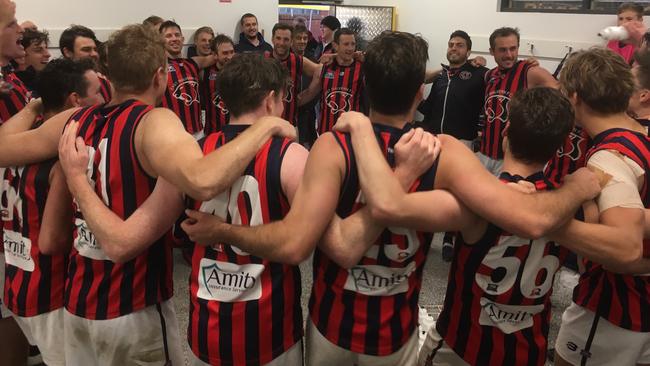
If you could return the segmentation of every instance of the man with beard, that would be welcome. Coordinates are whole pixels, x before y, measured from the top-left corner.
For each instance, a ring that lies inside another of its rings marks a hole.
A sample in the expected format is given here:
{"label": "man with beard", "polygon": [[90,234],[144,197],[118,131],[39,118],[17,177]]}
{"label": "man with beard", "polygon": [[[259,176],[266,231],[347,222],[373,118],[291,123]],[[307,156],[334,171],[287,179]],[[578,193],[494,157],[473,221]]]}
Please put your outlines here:
{"label": "man with beard", "polygon": [[[442,71],[434,81],[429,95],[426,101],[420,105],[419,110],[424,115],[423,126],[425,130],[435,134],[448,134],[457,138],[471,149],[473,142],[477,137],[479,117],[482,111],[485,92],[484,79],[488,69],[484,67],[475,67],[467,61],[472,48],[472,41],[468,34],[460,29],[451,34],[448,44],[447,57],[450,65],[442,65]],[[453,233],[445,233],[442,248],[442,259],[448,262],[452,260],[453,253]]]}
{"label": "man with beard", "polygon": [[[59,48],[63,57],[75,60],[86,58],[92,59],[97,66],[99,64],[98,41],[95,35],[94,31],[84,26],[78,25],[73,25],[62,32],[59,42]],[[112,87],[110,82],[106,76],[98,74],[100,79],[102,96],[107,103],[111,101],[112,97]]]}
{"label": "man with beard", "polygon": [[258,30],[258,21],[256,16],[250,13],[246,13],[241,17],[240,23],[242,31],[240,35],[239,43],[235,47],[236,53],[249,53],[251,52],[262,53],[267,51],[272,52],[272,46],[265,41],[262,35]]}

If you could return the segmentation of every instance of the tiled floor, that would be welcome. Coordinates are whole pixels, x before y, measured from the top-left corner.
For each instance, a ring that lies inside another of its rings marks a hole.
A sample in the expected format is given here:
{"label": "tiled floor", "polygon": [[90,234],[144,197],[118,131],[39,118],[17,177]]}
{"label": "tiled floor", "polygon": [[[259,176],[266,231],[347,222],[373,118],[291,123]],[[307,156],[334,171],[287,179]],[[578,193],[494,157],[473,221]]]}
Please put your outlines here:
{"label": "tiled floor", "polygon": [[[420,299],[420,304],[436,319],[441,309],[444,299],[449,265],[441,260],[440,245],[441,238],[436,236],[427,260],[423,276],[424,277]],[[179,251],[175,255],[175,271],[174,275],[175,287],[175,302],[177,315],[179,319],[180,331],[186,353],[190,352],[187,346],[186,335],[188,320],[188,282],[189,268],[183,260]],[[562,313],[571,301],[571,289],[561,284],[557,275],[552,301],[553,310],[549,344],[553,345],[558,331]],[[303,284],[303,308],[307,314],[307,302],[311,287],[311,262],[301,264]]]}

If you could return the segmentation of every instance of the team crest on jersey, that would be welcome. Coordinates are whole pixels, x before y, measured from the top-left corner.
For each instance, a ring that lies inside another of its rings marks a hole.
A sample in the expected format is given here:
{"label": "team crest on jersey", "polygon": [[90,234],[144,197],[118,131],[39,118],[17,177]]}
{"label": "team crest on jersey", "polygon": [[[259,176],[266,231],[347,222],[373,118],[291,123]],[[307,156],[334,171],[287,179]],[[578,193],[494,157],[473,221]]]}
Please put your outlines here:
{"label": "team crest on jersey", "polygon": [[221,98],[219,94],[215,93],[212,100],[213,104],[222,115],[226,115],[229,114],[229,111]]}
{"label": "team crest on jersey", "polygon": [[570,146],[565,150],[565,146],[560,147],[557,153],[557,157],[569,157],[573,161],[578,161],[584,153],[581,150],[581,144],[583,144],[585,140],[583,136],[576,132],[572,131],[569,136],[570,140]]}
{"label": "team crest on jersey", "polygon": [[467,71],[461,71],[459,74],[459,78],[462,80],[467,80],[471,79],[472,75],[471,72]]}
{"label": "team crest on jersey", "polygon": [[346,112],[351,110],[351,99],[353,95],[349,89],[345,88],[340,88],[330,92],[326,97],[326,104],[330,109],[332,114],[336,114]]}
{"label": "team crest on jersey", "polygon": [[504,125],[508,120],[509,116],[508,109],[508,104],[510,100],[509,95],[498,94],[490,96],[486,99],[485,106],[486,120],[488,124],[495,122],[499,122]]}
{"label": "team crest on jersey", "polygon": [[174,73],[175,71],[175,69],[173,65],[168,65],[168,73]]}
{"label": "team crest on jersey", "polygon": [[213,81],[217,79],[218,73],[214,72],[211,72],[208,76],[208,80]]}
{"label": "team crest on jersey", "polygon": [[195,103],[199,103],[198,82],[194,80],[187,80],[177,85],[174,90],[172,94],[175,98],[183,102],[187,107]]}
{"label": "team crest on jersey", "polygon": [[334,79],[335,77],[334,72],[330,71],[329,71],[325,73],[324,76],[325,79]]}
{"label": "team crest on jersey", "polygon": [[260,277],[263,272],[265,267],[260,264],[252,264],[238,265],[233,263],[216,261],[207,258],[203,258],[200,263],[200,268],[198,282],[199,287],[196,295],[200,298],[213,301],[230,302],[242,302],[246,301],[259,300],[262,294],[262,289]]}
{"label": "team crest on jersey", "polygon": [[287,85],[284,98],[284,102],[291,103],[293,100],[294,88],[294,84],[293,80],[289,80],[289,81],[287,84]]}

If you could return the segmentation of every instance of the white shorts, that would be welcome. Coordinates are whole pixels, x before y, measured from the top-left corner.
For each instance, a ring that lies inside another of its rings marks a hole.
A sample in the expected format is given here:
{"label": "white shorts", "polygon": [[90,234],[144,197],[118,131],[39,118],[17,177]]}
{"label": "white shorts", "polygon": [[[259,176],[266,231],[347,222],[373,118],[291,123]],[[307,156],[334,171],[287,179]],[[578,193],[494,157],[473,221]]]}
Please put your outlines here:
{"label": "white shorts", "polygon": [[5,272],[5,257],[4,252],[0,252],[0,319],[9,318],[11,314],[4,304],[2,300],[4,294]]}
{"label": "white shorts", "polygon": [[470,366],[461,357],[456,354],[442,338],[436,329],[434,324],[428,332],[421,350],[418,357],[418,366]]}
{"label": "white shorts", "polygon": [[[614,325],[601,317],[596,318],[595,313],[576,304],[572,303],[565,311],[562,317],[562,322],[555,346],[557,354],[563,359],[572,365],[581,365],[583,358],[587,360],[586,365],[590,366],[650,364],[650,333],[644,333],[634,332]],[[591,344],[588,344],[592,334]]]}
{"label": "white shorts", "polygon": [[476,155],[484,167],[494,175],[498,177],[502,171],[503,161],[502,159],[500,160],[493,159],[485,155],[480,152],[477,152]]}
{"label": "white shorts", "polygon": [[[287,351],[281,355],[277,357],[269,363],[263,365],[265,366],[303,366],[303,342],[299,341]],[[204,362],[198,358],[190,351],[191,358],[190,362],[190,366],[209,366],[210,364]]]}
{"label": "white shorts", "polygon": [[65,347],[65,357],[68,365],[141,365],[185,365],[180,339],[178,325],[172,300],[168,300],[157,305],[151,306],[131,314],[108,320],[91,320],[79,317],[64,310],[64,328],[66,336]]}
{"label": "white shorts", "polygon": [[332,343],[324,337],[310,319],[307,321],[306,342],[306,366],[346,366],[350,365],[361,366],[415,366],[417,362],[418,335],[416,330],[409,340],[399,351],[387,356],[373,356],[357,353],[351,351],[340,347]]}
{"label": "white shorts", "polygon": [[17,323],[23,332],[30,345],[37,346],[42,356],[42,361],[49,366],[65,366],[65,355],[64,351],[65,339],[65,334],[63,322],[63,316],[64,310],[62,308],[43,314],[31,317],[24,317],[14,316]]}

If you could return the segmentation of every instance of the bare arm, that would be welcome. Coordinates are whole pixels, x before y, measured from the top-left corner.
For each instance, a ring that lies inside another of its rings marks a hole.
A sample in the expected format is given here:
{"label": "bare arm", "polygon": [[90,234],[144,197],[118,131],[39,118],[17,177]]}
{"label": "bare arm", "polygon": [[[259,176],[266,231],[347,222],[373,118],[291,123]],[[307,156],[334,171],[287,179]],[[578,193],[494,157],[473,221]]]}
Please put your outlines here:
{"label": "bare arm", "polygon": [[0,136],[18,133],[30,130],[38,117],[42,111],[42,103],[40,98],[31,101],[28,105],[1,125],[0,126]]}
{"label": "bare arm", "polygon": [[542,87],[559,88],[559,82],[545,69],[541,67],[537,66],[529,69],[527,77],[528,79],[528,88],[538,87]]}
{"label": "bare arm", "polygon": [[73,239],[72,233],[73,229],[73,216],[72,197],[68,189],[63,172],[59,163],[56,163],[52,169],[50,176],[50,185],[39,233],[39,248],[43,254],[63,254],[69,252]]}
{"label": "bare arm", "polygon": [[183,210],[183,199],[177,189],[163,179],[159,177],[153,192],[141,206],[126,220],[122,219],[109,209],[95,192],[87,179],[86,170],[88,163],[88,152],[83,140],[75,137],[74,131],[67,129],[62,138],[60,149],[61,164],[65,171],[68,185],[89,227],[102,249],[111,260],[117,263],[124,263],[134,258],[165,234],[172,226]]}
{"label": "bare arm", "polygon": [[[507,187],[485,170],[472,152],[451,136],[441,135],[442,148],[436,181],[436,188],[447,189],[462,201],[470,210],[516,235],[531,238],[538,238],[557,227],[569,219],[584,200],[593,198],[600,190],[597,180],[591,173],[580,171],[580,179],[569,179],[563,188],[554,192],[528,195],[516,191]],[[367,183],[366,191],[370,200],[370,194],[381,195],[372,201],[377,202],[378,216],[390,215],[392,221],[397,215],[414,220],[426,213],[438,211],[431,209],[432,200],[426,204],[414,202],[412,206],[402,206],[401,200],[412,195],[391,196],[392,203],[384,199],[387,206],[382,206],[380,197],[386,197],[397,192],[396,188],[387,188],[386,180],[376,180],[377,169],[386,163],[376,153],[378,148],[370,127],[369,122],[351,124],[352,140],[359,163],[359,172],[361,179]],[[389,205],[400,205],[401,211]],[[410,207],[413,211],[404,211]],[[387,195],[386,189],[391,189]]]}
{"label": "bare arm", "polygon": [[196,141],[186,132],[177,116],[167,109],[158,108],[149,112],[136,131],[135,142],[137,154],[145,170],[152,176],[160,176],[197,200],[206,201],[228,188],[241,174],[257,152],[273,134],[295,138],[295,130],[288,122],[275,118],[268,117],[254,124],[231,142],[204,157]]}
{"label": "bare arm", "polygon": [[58,143],[65,124],[71,116],[77,109],[62,112],[50,119],[39,128],[23,132],[6,135],[0,135],[0,166],[4,167],[11,166],[25,165],[42,161],[56,157]]}
{"label": "bare arm", "polygon": [[321,65],[313,77],[309,86],[306,90],[299,94],[299,106],[302,106],[312,100],[317,96],[321,89],[322,83],[320,75],[322,71],[322,67]]}
{"label": "bare arm", "polygon": [[[305,260],[311,253],[331,220],[336,208],[345,162],[341,151],[332,135],[328,133],[318,139],[308,157],[302,181],[292,202],[290,211],[283,220],[255,227],[228,225],[215,220],[204,221],[206,215],[198,212],[189,212],[190,219],[183,222],[181,226],[193,241],[197,241],[204,245],[210,245],[221,242],[236,246],[244,251],[271,261],[296,265]],[[212,233],[209,237],[198,239],[192,235],[197,231]],[[193,228],[196,222],[205,223],[208,228]]]}
{"label": "bare arm", "polygon": [[[634,273],[635,269],[634,265],[642,259],[643,249],[642,245],[645,219],[644,210],[639,209],[615,207],[604,211],[600,216],[600,223],[587,223],[576,220],[572,220],[560,230],[554,233],[552,238],[576,253],[604,266],[618,273]],[[640,273],[646,273],[650,272],[647,267]]]}

